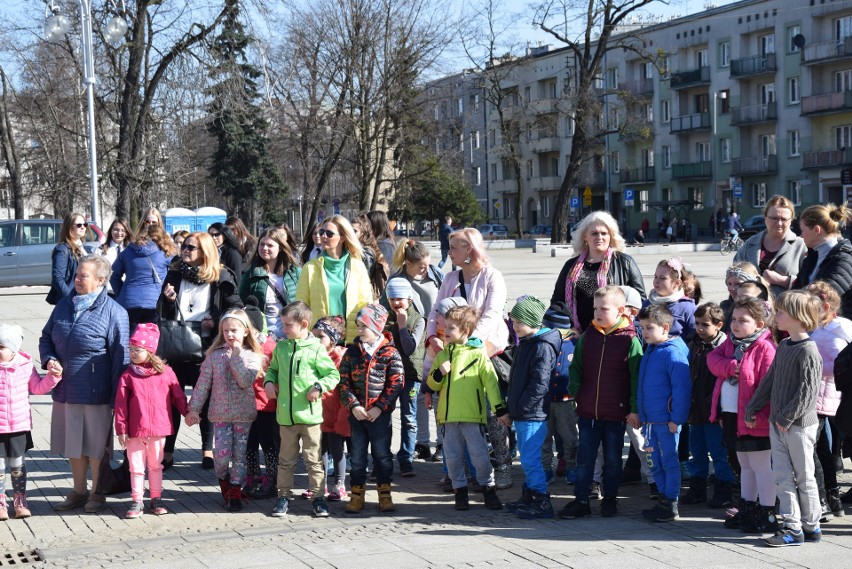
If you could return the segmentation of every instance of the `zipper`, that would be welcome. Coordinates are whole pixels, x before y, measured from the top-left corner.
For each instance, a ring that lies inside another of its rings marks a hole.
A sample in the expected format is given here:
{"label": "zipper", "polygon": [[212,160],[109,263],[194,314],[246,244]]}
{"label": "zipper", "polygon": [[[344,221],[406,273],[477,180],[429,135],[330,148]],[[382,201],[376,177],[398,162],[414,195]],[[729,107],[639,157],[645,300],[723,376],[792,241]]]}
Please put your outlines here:
{"label": "zipper", "polygon": [[597,387],[596,391],[595,406],[595,418],[599,418],[599,410],[598,412],[600,394],[601,384],[601,372],[604,359],[605,347],[608,336],[604,333],[600,361],[598,367]]}
{"label": "zipper", "polygon": [[450,373],[446,378],[447,384],[447,388],[445,396],[446,401],[445,406],[445,413],[444,422],[447,422],[448,418],[448,413],[450,406],[450,400],[449,398],[452,381],[452,362],[455,349],[450,349],[448,362],[449,361],[451,365],[451,369]]}
{"label": "zipper", "polygon": [[289,396],[289,412],[291,425],[295,425],[294,412],[293,410],[294,406],[293,385],[295,379],[294,370],[294,361],[298,347],[294,340],[293,349],[290,358],[290,381],[288,382]]}
{"label": "zipper", "polygon": [[483,410],[482,407],[482,397],[479,389],[477,389],[477,399],[479,414],[481,415]]}

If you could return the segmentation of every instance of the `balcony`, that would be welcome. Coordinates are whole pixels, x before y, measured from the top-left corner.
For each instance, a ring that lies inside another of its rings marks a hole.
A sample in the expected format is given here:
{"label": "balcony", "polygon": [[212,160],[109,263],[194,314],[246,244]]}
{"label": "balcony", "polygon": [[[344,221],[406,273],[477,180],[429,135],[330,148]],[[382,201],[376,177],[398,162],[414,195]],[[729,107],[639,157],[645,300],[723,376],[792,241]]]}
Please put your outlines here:
{"label": "balcony", "polygon": [[605,171],[599,171],[589,174],[585,174],[582,176],[583,182],[581,185],[586,185],[591,187],[600,189],[601,188],[606,188],[607,174]]}
{"label": "balcony", "polygon": [[803,46],[802,65],[812,65],[830,61],[852,57],[852,37],[846,37],[841,40],[832,40]]}
{"label": "balcony", "polygon": [[504,179],[502,180],[495,180],[491,182],[491,189],[495,192],[499,194],[508,193],[517,193],[517,185],[515,179]]}
{"label": "balcony", "polygon": [[558,152],[561,150],[561,139],[557,137],[544,137],[530,142],[530,150],[534,153],[541,154],[539,153]]}
{"label": "balcony", "polygon": [[758,123],[777,120],[777,103],[774,101],[761,105],[753,105],[738,107],[731,108],[731,125],[741,125]]}
{"label": "balcony", "polygon": [[562,183],[562,177],[558,176],[543,176],[541,177],[537,177],[531,178],[528,185],[530,190],[536,191],[547,190],[558,190]]}
{"label": "balcony", "polygon": [[749,157],[734,159],[732,162],[732,175],[737,176],[745,176],[776,173],[778,169],[777,164],[777,155],[772,154],[767,156]]}
{"label": "balcony", "polygon": [[685,89],[691,87],[702,85],[709,85],[710,81],[710,67],[702,67],[693,70],[675,73],[671,73],[670,80],[670,86],[672,90]]}
{"label": "balcony", "polygon": [[845,91],[837,93],[831,93],[802,97],[800,111],[802,116],[820,114],[824,114],[852,110],[852,91]]}
{"label": "balcony", "polygon": [[730,62],[730,78],[738,78],[761,75],[767,73],[773,73],[777,71],[776,53],[768,53],[764,55],[754,56],[737,59]]}
{"label": "balcony", "polygon": [[689,115],[671,118],[670,134],[692,131],[709,130],[711,127],[711,116],[709,112],[699,113]]}
{"label": "balcony", "polygon": [[702,162],[677,164],[672,164],[672,172],[671,177],[674,179],[687,179],[712,178],[712,163],[709,161]]}
{"label": "balcony", "polygon": [[629,81],[618,84],[618,89],[631,95],[639,97],[640,96],[648,96],[653,95],[654,90],[653,79],[648,78],[634,81]]}
{"label": "balcony", "polygon": [[636,183],[649,183],[655,181],[655,170],[653,166],[647,166],[638,168],[621,170],[619,173],[619,182],[623,184]]}
{"label": "balcony", "polygon": [[843,166],[852,166],[852,147],[839,150],[834,150],[807,152],[803,153],[803,169],[815,169],[836,167]]}
{"label": "balcony", "polygon": [[531,106],[534,113],[539,114],[549,114],[558,112],[558,105],[559,99],[555,98],[543,98],[531,102]]}

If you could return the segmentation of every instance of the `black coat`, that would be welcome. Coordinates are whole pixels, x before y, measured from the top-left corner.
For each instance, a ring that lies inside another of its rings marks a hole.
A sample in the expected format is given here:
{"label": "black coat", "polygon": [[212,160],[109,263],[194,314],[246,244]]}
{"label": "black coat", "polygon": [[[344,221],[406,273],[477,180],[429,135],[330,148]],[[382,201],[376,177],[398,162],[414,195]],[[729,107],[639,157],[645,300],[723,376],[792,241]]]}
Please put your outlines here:
{"label": "black coat", "polygon": [[849,240],[841,239],[828,253],[819,268],[813,280],[810,279],[810,275],[816,265],[818,255],[810,248],[801,263],[796,282],[796,288],[803,288],[812,282],[818,280],[823,280],[836,290],[841,297],[840,315],[848,318],[852,318],[852,244]]}
{"label": "black coat", "polygon": [[690,425],[704,425],[710,423],[713,394],[717,378],[711,373],[707,364],[707,354],[712,351],[724,342],[726,335],[720,332],[712,342],[704,342],[697,334],[689,346],[689,354],[690,372],[692,384],[691,404],[689,417],[688,421]]}
{"label": "black coat", "polygon": [[[211,284],[209,309],[210,315],[217,327],[221,316],[224,312],[232,308],[242,308],[243,304],[238,293],[237,281],[232,271],[224,265],[220,271],[219,281]],[[177,320],[178,316],[175,302],[170,301],[161,295],[160,302],[160,313],[162,318],[168,320]],[[170,284],[174,287],[176,295],[180,292],[182,280],[179,270],[171,266],[163,283],[163,289]],[[213,331],[213,337],[218,332]]]}
{"label": "black coat", "polygon": [[550,401],[549,392],[551,375],[556,362],[556,358],[562,347],[562,338],[558,330],[549,330],[543,333],[521,340],[514,352],[514,359],[511,367],[509,383],[508,406],[510,418],[514,420],[529,421],[547,421]]}

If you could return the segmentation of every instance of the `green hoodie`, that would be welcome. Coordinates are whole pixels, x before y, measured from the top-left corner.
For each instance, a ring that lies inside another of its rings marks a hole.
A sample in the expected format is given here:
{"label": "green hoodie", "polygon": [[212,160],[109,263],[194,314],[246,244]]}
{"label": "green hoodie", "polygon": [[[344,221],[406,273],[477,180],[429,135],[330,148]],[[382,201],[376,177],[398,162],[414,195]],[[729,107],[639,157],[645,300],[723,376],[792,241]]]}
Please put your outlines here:
{"label": "green hoodie", "polygon": [[[436,418],[439,423],[458,422],[487,424],[485,395],[498,416],[503,414],[505,406],[498,386],[496,373],[483,347],[483,341],[471,337],[465,345],[449,344],[436,356],[427,380],[428,386],[436,392],[440,392],[440,396]],[[451,362],[451,372],[444,377],[438,369],[446,361]]]}
{"label": "green hoodie", "polygon": [[280,425],[289,426],[297,424],[321,424],[323,420],[321,398],[313,402],[308,402],[307,395],[316,383],[321,385],[323,393],[337,388],[340,377],[336,367],[319,339],[309,333],[308,338],[297,340],[284,339],[278,342],[274,350],[265,377],[264,385],[271,383],[277,385],[279,389],[277,400],[277,421]]}

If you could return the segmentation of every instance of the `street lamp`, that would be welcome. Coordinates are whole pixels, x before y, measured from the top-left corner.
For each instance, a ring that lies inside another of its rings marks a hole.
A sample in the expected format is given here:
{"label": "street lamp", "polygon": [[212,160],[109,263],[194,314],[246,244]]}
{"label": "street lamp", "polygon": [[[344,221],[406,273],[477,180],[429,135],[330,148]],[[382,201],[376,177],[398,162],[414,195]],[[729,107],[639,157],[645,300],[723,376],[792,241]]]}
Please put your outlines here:
{"label": "street lamp", "polygon": [[[99,207],[94,105],[94,87],[96,80],[94,65],[93,42],[91,14],[91,0],[77,0],[80,10],[81,40],[83,64],[83,81],[87,97],[87,121],[89,145],[92,220],[99,223]],[[68,17],[62,14],[59,7],[51,0],[42,0],[46,3],[44,33],[47,41],[54,42],[62,40],[70,29],[71,23]],[[114,43],[122,38],[129,28],[123,16],[125,12],[124,1],[120,0],[120,6],[113,0],[109,1],[117,12],[106,25],[104,33],[107,40]],[[104,226],[102,218],[99,225]]]}

